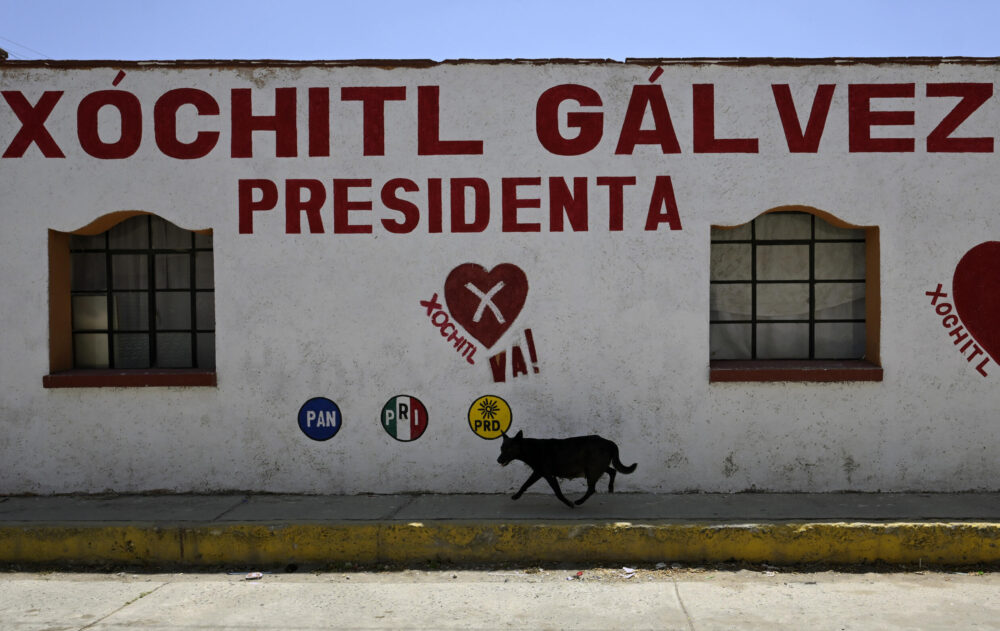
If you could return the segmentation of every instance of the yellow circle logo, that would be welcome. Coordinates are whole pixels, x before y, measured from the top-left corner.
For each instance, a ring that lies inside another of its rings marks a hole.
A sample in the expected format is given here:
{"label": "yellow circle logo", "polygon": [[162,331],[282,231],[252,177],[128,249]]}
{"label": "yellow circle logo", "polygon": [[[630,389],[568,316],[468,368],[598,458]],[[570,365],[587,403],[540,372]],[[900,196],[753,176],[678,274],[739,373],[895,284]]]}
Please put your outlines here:
{"label": "yellow circle logo", "polygon": [[511,410],[506,401],[499,397],[491,395],[486,395],[478,399],[471,405],[468,415],[470,428],[479,436],[485,439],[492,440],[498,438],[510,428],[512,417]]}

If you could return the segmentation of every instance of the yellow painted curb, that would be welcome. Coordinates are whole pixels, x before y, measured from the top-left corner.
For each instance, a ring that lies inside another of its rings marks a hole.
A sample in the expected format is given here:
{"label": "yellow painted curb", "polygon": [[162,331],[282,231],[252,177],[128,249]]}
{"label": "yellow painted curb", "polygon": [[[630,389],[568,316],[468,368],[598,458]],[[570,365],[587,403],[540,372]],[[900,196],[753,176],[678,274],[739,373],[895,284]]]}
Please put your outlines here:
{"label": "yellow painted curb", "polygon": [[931,523],[814,523],[745,524],[481,522],[428,521],[424,522],[376,522],[179,526],[94,525],[0,526],[0,564],[102,564],[208,566],[229,565],[276,566],[292,563],[412,563],[436,560],[458,563],[501,562],[653,562],[657,561],[708,562],[739,561],[790,564],[818,563],[847,564],[879,562],[902,564],[960,565],[1000,562],[1000,523],[953,522]]}

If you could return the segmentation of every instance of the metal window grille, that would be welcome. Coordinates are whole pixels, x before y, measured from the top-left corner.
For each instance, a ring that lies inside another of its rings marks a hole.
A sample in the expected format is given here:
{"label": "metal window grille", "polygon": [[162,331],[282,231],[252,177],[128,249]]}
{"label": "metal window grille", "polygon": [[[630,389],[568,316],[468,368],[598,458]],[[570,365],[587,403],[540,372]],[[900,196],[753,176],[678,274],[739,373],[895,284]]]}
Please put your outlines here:
{"label": "metal window grille", "polygon": [[140,215],[122,222],[103,233],[94,236],[72,235],[70,243],[74,368],[142,369],[147,368],[186,368],[215,369],[215,347],[214,276],[212,235],[184,230],[155,215]]}
{"label": "metal window grille", "polygon": [[[712,229],[712,261],[710,334],[713,359],[857,359],[864,355],[865,237],[863,229],[838,228],[809,213],[797,212],[768,213],[736,229]],[[795,229],[762,230],[762,222],[787,226],[795,225]]]}

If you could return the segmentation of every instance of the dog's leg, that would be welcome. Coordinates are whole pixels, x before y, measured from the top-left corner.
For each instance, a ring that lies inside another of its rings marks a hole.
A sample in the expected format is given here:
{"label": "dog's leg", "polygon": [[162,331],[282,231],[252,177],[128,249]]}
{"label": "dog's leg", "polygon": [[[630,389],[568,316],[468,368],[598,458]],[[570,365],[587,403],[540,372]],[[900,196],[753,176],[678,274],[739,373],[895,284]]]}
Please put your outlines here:
{"label": "dog's leg", "polygon": [[553,476],[545,476],[546,481],[550,484],[557,498],[571,508],[575,507],[562,493],[559,485],[557,479]]}
{"label": "dog's leg", "polygon": [[596,492],[596,484],[605,471],[598,469],[596,470],[592,468],[588,470],[586,474],[587,486],[587,490],[585,494],[575,502],[577,506],[585,502],[588,498]]}
{"label": "dog's leg", "polygon": [[613,494],[614,490],[614,484],[616,473],[614,468],[609,467],[606,471],[609,476],[609,481],[608,492]]}
{"label": "dog's leg", "polygon": [[513,501],[519,499],[528,488],[542,477],[541,473],[533,472],[528,479],[521,487],[512,497]]}
{"label": "dog's leg", "polygon": [[588,481],[588,487],[586,493],[574,503],[577,505],[580,505],[586,501],[596,490],[595,484]]}

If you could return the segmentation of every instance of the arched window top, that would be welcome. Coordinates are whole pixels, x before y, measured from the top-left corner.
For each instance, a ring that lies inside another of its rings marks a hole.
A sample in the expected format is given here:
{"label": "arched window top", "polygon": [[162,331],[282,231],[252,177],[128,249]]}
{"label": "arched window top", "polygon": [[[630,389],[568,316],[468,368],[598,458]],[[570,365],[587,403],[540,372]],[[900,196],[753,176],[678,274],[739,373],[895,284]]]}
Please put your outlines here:
{"label": "arched window top", "polygon": [[746,223],[731,225],[712,225],[712,230],[729,230],[738,228],[749,225],[753,221],[770,214],[779,213],[798,213],[811,215],[815,216],[831,226],[837,228],[851,230],[857,230],[875,228],[875,226],[869,226],[850,223],[825,210],[805,205],[787,205],[773,208],[764,211]]}
{"label": "arched window top", "polygon": [[122,210],[108,213],[97,218],[82,227],[67,232],[72,235],[91,236],[100,234],[108,231],[117,225],[130,219],[140,216],[151,216],[184,230],[199,234],[212,234],[211,228],[193,229],[178,225],[149,211],[139,210]]}

